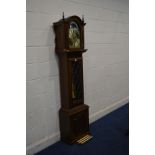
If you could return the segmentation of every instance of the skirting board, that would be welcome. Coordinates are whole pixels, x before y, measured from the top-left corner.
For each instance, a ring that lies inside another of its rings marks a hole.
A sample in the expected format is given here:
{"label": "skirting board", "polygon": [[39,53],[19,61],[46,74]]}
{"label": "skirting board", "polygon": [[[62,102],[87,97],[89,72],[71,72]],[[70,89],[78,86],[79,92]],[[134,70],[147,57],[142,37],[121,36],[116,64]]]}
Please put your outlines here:
{"label": "skirting board", "polygon": [[89,116],[89,122],[92,123],[102,117],[115,110],[128,103],[129,101],[129,97],[127,97],[123,99],[114,103],[115,104],[112,104],[105,108],[100,110],[101,111],[96,112]]}
{"label": "skirting board", "polygon": [[57,133],[50,135],[49,136],[42,139],[31,145],[30,145],[26,148],[26,152],[28,152],[25,154],[29,155],[33,155],[33,154],[38,152],[42,150],[51,145],[60,140],[60,132],[57,132]]}
{"label": "skirting board", "polygon": [[[27,147],[27,155],[33,155],[33,154],[38,152],[42,150],[51,145],[60,140],[60,132],[58,132],[42,139],[31,145]],[[129,97],[127,97],[119,101],[114,103],[107,107],[89,116],[89,119],[90,123],[94,122],[95,121],[109,113],[115,110],[129,102]]]}

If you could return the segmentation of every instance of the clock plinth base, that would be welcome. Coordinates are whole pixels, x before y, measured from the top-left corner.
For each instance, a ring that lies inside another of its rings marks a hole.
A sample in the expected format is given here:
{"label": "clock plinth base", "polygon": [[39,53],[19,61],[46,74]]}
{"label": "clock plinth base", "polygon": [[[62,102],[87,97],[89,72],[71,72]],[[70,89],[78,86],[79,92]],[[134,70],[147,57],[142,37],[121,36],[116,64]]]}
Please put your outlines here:
{"label": "clock plinth base", "polygon": [[70,144],[77,143],[77,141],[81,139],[83,137],[87,135],[90,135],[89,128],[88,110],[88,106],[84,104],[83,104],[71,109],[63,109],[61,108],[59,112],[60,122],[61,140],[62,140]]}

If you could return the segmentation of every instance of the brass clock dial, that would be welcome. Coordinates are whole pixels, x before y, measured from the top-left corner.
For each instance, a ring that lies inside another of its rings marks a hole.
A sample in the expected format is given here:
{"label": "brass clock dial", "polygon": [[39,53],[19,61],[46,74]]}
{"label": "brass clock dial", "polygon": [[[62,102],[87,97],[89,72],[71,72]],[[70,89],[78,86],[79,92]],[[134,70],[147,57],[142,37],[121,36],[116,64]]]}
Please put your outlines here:
{"label": "brass clock dial", "polygon": [[69,35],[68,33],[69,37],[69,48],[80,48],[80,33],[79,28],[76,22],[72,21],[70,24],[69,29]]}

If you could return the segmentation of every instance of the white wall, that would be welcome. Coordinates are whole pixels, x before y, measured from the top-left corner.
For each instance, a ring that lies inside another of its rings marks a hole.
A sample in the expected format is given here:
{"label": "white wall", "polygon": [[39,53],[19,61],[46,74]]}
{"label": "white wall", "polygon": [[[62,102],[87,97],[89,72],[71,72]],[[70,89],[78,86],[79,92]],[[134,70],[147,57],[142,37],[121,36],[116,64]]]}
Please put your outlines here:
{"label": "white wall", "polygon": [[85,32],[85,41],[88,51],[83,55],[84,59],[84,86],[85,104],[90,105],[90,123],[124,104],[128,102],[128,83],[129,79],[128,70],[128,62],[129,64],[128,52],[128,0],[27,0],[27,154],[32,154],[50,145],[59,140],[59,124],[58,111],[60,107],[59,76],[57,58],[54,49],[54,34],[52,28],[52,23],[57,21],[62,17],[62,13],[64,10],[66,16],[77,15],[81,17],[84,13],[86,23]]}

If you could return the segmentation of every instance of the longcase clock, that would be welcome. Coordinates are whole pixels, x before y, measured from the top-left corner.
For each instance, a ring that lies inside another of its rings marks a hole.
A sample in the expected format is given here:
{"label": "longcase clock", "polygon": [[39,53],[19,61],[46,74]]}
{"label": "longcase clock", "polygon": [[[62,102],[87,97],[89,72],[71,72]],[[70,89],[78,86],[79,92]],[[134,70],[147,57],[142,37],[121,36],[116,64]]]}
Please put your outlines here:
{"label": "longcase clock", "polygon": [[89,131],[89,106],[84,104],[84,97],[83,74],[83,60],[82,56],[83,52],[86,52],[86,49],[84,49],[84,25],[85,27],[84,19],[81,20],[78,16],[73,16],[66,18],[63,17],[60,21],[54,23],[53,27],[55,32],[55,52],[57,53],[59,60],[60,83],[61,97],[61,107],[59,113],[60,122],[60,126],[61,140],[62,140],[68,143],[78,143],[82,144],[92,138],[92,137]]}

